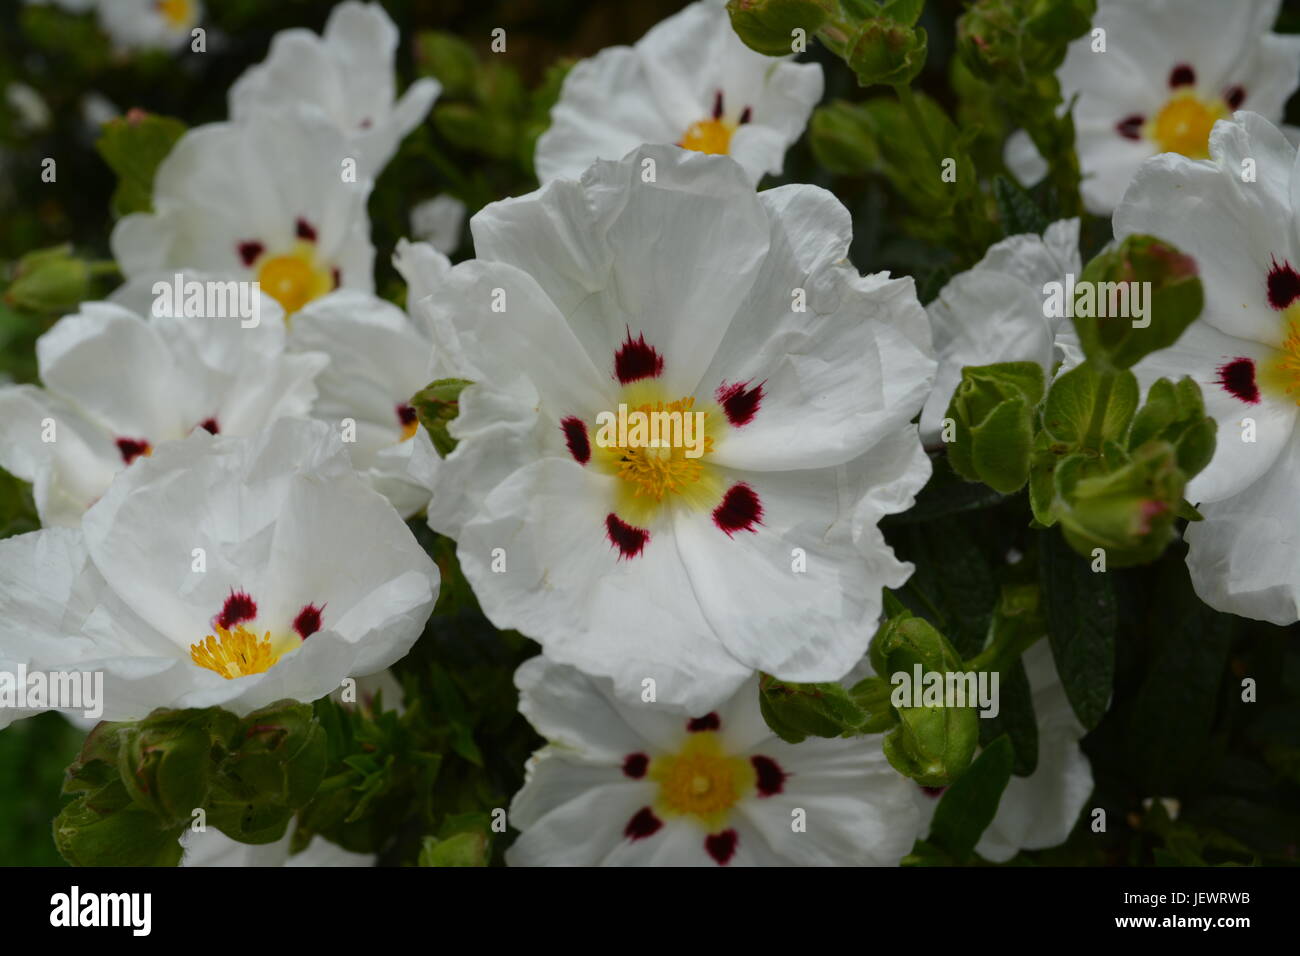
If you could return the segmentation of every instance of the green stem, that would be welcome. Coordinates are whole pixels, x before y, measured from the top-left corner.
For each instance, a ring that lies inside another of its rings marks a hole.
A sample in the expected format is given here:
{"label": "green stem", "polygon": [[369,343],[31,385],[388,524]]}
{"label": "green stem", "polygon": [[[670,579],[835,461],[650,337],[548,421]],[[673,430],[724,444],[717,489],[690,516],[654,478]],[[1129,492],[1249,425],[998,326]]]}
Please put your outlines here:
{"label": "green stem", "polygon": [[1099,374],[1100,380],[1089,423],[1082,447],[1099,453],[1101,449],[1101,442],[1109,400],[1118,373],[1111,369],[1104,369]]}
{"label": "green stem", "polygon": [[1045,630],[1027,630],[1017,627],[1010,627],[1003,631],[1002,635],[996,636],[991,644],[963,665],[967,671],[1003,671],[1010,662],[1020,658],[1027,649],[1045,636]]}
{"label": "green stem", "polygon": [[116,262],[112,260],[88,261],[87,263],[88,274],[93,277],[113,277],[120,276],[120,269]]}

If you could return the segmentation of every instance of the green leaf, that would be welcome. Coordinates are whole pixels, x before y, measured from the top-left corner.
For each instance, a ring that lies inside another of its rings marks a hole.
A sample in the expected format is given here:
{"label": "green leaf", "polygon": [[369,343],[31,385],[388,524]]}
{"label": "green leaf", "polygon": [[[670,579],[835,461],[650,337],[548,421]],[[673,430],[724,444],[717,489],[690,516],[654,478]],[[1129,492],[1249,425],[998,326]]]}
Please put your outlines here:
{"label": "green leaf", "polygon": [[962,776],[945,791],[936,810],[931,826],[929,842],[944,850],[957,860],[964,861],[971,856],[983,833],[995,816],[1003,793],[1011,777],[1013,764],[1013,749],[1007,737],[1000,737],[983,750]]}
{"label": "green leaf", "polygon": [[185,123],[172,118],[134,111],[126,117],[119,117],[104,125],[96,149],[118,176],[119,181],[113,200],[114,214],[121,216],[136,212],[147,212],[152,210],[152,185],[157,169],[186,130]]}
{"label": "green leaf", "polygon": [[1025,190],[1002,175],[997,175],[993,182],[993,192],[1005,236],[1025,234],[1040,235],[1048,228],[1049,222],[1036,203]]}
{"label": "green leaf", "polygon": [[422,426],[426,429],[435,448],[441,456],[446,457],[456,448],[456,440],[449,434],[448,427],[459,413],[458,399],[461,392],[472,383],[463,379],[449,378],[435,381],[413,396],[410,403],[417,413]]}
{"label": "green leaf", "polygon": [[1114,586],[1107,572],[1093,573],[1088,562],[1070,549],[1059,534],[1048,533],[1039,536],[1040,547],[1039,562],[1041,586],[1045,602],[1049,638],[1058,673],[1075,714],[1087,730],[1095,727],[1105,712],[1113,688],[1115,667],[1115,642],[1118,619]]}

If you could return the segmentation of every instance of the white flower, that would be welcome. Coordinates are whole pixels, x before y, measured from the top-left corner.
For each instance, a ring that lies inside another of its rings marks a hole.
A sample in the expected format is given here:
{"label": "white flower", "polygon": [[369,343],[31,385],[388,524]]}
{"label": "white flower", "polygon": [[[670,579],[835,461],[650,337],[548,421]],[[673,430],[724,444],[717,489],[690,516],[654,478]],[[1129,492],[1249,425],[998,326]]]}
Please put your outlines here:
{"label": "white flower", "polygon": [[5,98],[6,104],[15,121],[15,126],[21,131],[27,133],[42,131],[50,125],[52,116],[48,105],[40,93],[27,84],[15,81],[5,85]]}
{"label": "white flower", "polygon": [[508,819],[522,833],[505,855],[510,865],[656,865],[660,866],[845,865],[895,865],[911,849],[920,829],[912,783],[892,769],[882,754],[879,738],[810,739],[793,746],[774,736],[760,715],[756,676],[700,716],[663,704],[621,701],[607,682],[537,656],[521,665],[514,678],[521,692],[520,711],[549,743],[528,761],[526,783],[512,801]]}
{"label": "white flower", "polygon": [[245,844],[232,839],[214,827],[201,832],[187,830],[182,839],[185,849],[181,865],[187,867],[370,867],[376,865],[376,855],[351,852],[315,834],[308,845],[298,853],[291,855],[290,846],[293,835],[292,824],[282,838],[272,843],[259,845]]}
{"label": "white flower", "polygon": [[1197,262],[1205,297],[1203,312],[1173,347],[1151,354],[1134,369],[1144,386],[1162,375],[1175,381],[1189,375],[1199,384],[1208,411],[1218,422],[1217,446],[1212,462],[1190,482],[1185,495],[1207,519],[1187,526],[1188,564],[1197,594],[1214,608],[1283,625],[1300,619],[1300,432],[1297,428],[1297,403],[1300,399],[1300,234],[1294,197],[1300,184],[1295,171],[1296,150],[1281,132],[1256,113],[1239,113],[1232,122],[1219,122],[1211,136],[1210,161],[1194,161],[1170,153],[1145,164],[1115,214],[1116,237],[1145,232],[1168,240]]}
{"label": "white flower", "polygon": [[451,195],[442,194],[418,204],[410,212],[410,226],[412,235],[428,242],[439,252],[448,255],[453,254],[460,244],[462,228],[466,211],[466,205]]}
{"label": "white flower", "polygon": [[202,19],[204,8],[200,0],[98,0],[97,5],[100,24],[119,50],[174,50],[190,43],[192,30]]}
{"label": "white flower", "polygon": [[1068,273],[1078,277],[1081,269],[1078,247],[1079,220],[1061,220],[1049,226],[1042,237],[1031,234],[1011,236],[991,246],[977,266],[952,278],[927,308],[939,367],[933,388],[921,415],[921,435],[926,444],[934,443],[941,438],[942,423],[964,367],[1018,361],[1035,361],[1050,375],[1057,339],[1063,333],[1073,336],[1068,320],[1046,316],[1044,286],[1051,282],[1064,282]]}
{"label": "white flower", "polygon": [[[1034,771],[1028,777],[1012,776],[1004,791],[996,814],[974,849],[983,858],[998,863],[1008,861],[1021,850],[1046,849],[1066,841],[1094,787],[1090,762],[1078,745],[1086,731],[1075,716],[1056,671],[1049,645],[1044,640],[1029,649],[1022,657],[1028,675],[1038,730],[1038,760]],[[937,807],[939,792],[915,788],[926,831]]]}
{"label": "white flower", "polygon": [[[418,637],[438,595],[438,571],[390,505],[358,478],[338,437],[323,423],[286,418],[250,439],[197,434],[162,446],[119,476],[77,529],[52,528],[0,541],[0,659],[33,672],[89,672],[103,675],[103,720],[137,720],[156,708],[223,707],[241,715],[282,698],[310,702],[338,688],[343,678],[375,673],[403,656]],[[20,714],[0,710],[0,727]]]}
{"label": "white flower", "polygon": [[147,321],[122,306],[106,302],[86,302],[76,314],[63,318],[36,341],[38,368],[44,388],[28,385],[0,387],[0,466],[32,484],[42,525],[76,525],[118,473],[162,445],[198,430],[229,435],[251,435],[281,417],[307,414],[316,396],[315,378],[328,362],[324,354],[286,354],[283,315],[273,301],[265,298],[261,323],[245,329],[238,318],[181,317],[170,313]]}
{"label": "white flower", "polygon": [[700,0],[652,28],[634,47],[613,46],[575,65],[565,78],[559,98],[551,113],[552,125],[538,140],[534,162],[541,183],[558,178],[577,179],[595,159],[617,160],[642,143],[673,144],[709,153],[728,153],[740,163],[754,184],[766,173],[780,174],[786,149],[798,139],[823,91],[822,67],[763,55],[747,48],[732,29],[724,0]]}
{"label": "white flower", "polygon": [[[934,370],[926,318],[909,279],[859,275],[847,261],[851,217],[831,193],[801,184],[756,193],[732,159],[648,145],[619,162],[597,162],[579,182],[556,180],[531,195],[491,204],[471,221],[477,259],[458,265],[415,308],[430,320],[442,360],[468,380],[451,432],[460,444],[445,460],[428,516],[432,528],[458,538],[461,565],[490,619],[540,640],[554,660],[614,678],[620,693],[639,694],[645,678],[657,680],[659,698],[693,710],[734,690],[757,668],[799,682],[837,679],[861,658],[879,615],[881,588],[901,585],[912,569],[895,558],[875,525],[881,516],[906,509],[931,470],[911,421],[928,393]],[[676,414],[681,430],[653,449],[642,434],[617,434],[607,421],[624,412]]]}
{"label": "white flower", "polygon": [[[1092,28],[1105,30],[1105,52],[1095,52],[1092,30],[1073,42],[1057,74],[1065,104],[1078,97],[1074,111],[1084,202],[1090,212],[1105,215],[1115,208],[1144,159],[1163,152],[1178,152],[1196,160],[1206,158],[1210,131],[1215,122],[1244,107],[1277,122],[1289,97],[1300,84],[1300,36],[1269,33],[1278,15],[1281,0],[1100,0]],[[1025,134],[1017,134],[1008,145],[1007,162],[1025,182],[1039,179],[1046,169]]]}
{"label": "white flower", "polygon": [[258,111],[241,123],[214,123],[187,131],[158,168],[153,185],[153,212],[128,215],[118,222],[111,235],[111,248],[125,276],[170,279],[173,271],[190,270],[261,283],[261,290],[276,299],[289,314],[337,287],[373,290],[373,254],[366,208],[372,180],[358,173],[347,140],[324,118],[304,110]]}
{"label": "white flower", "polygon": [[398,29],[379,4],[363,4],[349,0],[333,8],[321,36],[304,29],[288,29],[274,35],[267,60],[248,69],[229,90],[230,114],[235,121],[245,120],[258,110],[306,105],[333,123],[354,147],[360,169],[366,176],[376,176],[392,157],[402,139],[423,120],[442,89],[434,79],[424,78],[413,83],[399,101],[395,96],[394,61],[399,39]]}
{"label": "white flower", "polygon": [[409,400],[435,379],[434,348],[428,332],[416,326],[401,309],[369,294],[351,290],[339,290],[308,305],[295,317],[290,338],[293,350],[329,355],[329,365],[316,381],[321,392],[312,415],[350,433],[346,443],[354,465],[406,518],[426,508],[440,459]]}

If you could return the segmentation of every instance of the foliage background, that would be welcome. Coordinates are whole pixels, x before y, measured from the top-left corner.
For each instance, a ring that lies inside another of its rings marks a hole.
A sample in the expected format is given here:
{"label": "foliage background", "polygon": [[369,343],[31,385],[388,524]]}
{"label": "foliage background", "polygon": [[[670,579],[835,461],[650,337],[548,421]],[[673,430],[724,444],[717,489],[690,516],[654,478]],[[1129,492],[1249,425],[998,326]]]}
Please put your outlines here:
{"label": "foliage background", "polygon": [[[1152,566],[1084,578],[1064,555],[1066,583],[1050,593],[1053,600],[1077,586],[1079,637],[1103,655],[1114,648],[1113,701],[1085,742],[1097,784],[1091,806],[1107,809],[1108,832],[1093,835],[1083,823],[1060,849],[1019,855],[1016,864],[1296,863],[1300,833],[1300,627],[1284,629],[1213,613],[1192,595],[1179,545]],[[207,0],[208,53],[116,57],[90,20],[12,1],[0,6],[0,89],[17,80],[37,89],[53,112],[49,129],[28,132],[8,106],[0,115],[0,269],[32,250],[68,241],[87,259],[106,260],[116,177],[93,147],[98,134],[82,117],[82,98],[96,90],[123,111],[137,107],[194,125],[226,118],[226,90],[246,67],[263,59],[272,34],[288,27],[322,28],[333,0]],[[530,142],[545,125],[546,92],[559,80],[554,63],[638,39],[649,27],[686,4],[676,0],[389,0],[383,3],[401,30],[400,86],[432,66],[419,34],[432,29],[457,34],[494,66],[475,92],[450,90],[378,180],[370,205],[381,292],[396,298],[401,289],[387,260],[397,240],[408,234],[407,212],[419,201],[449,191],[475,209],[489,201],[533,189]],[[448,577],[427,636],[397,671],[427,706],[407,723],[417,742],[372,724],[366,769],[348,764],[347,783],[408,814],[403,834],[383,849],[385,861],[410,863],[422,836],[505,802],[521,780],[523,759],[538,741],[515,714],[510,671],[536,648],[518,635],[500,635],[485,623],[455,571],[451,548],[422,531]],[[919,571],[898,597],[912,610],[927,617],[966,655],[982,642],[1002,584],[1051,559],[1041,551],[1059,547],[1057,534],[1030,531],[1022,493],[1006,501],[982,486],[960,484],[938,459],[935,479],[915,510],[888,523],[889,540]],[[58,865],[49,824],[62,803],[59,787],[83,735],[52,713],[0,732],[0,865]],[[902,231],[907,205],[882,175],[833,176],[815,162],[806,137],[788,154],[783,181],[811,182],[834,190],[855,216],[854,263],[863,270],[915,274],[924,302],[958,266],[951,252]],[[982,180],[1002,172],[999,145],[1015,119],[959,103],[950,81],[957,0],[930,0],[922,22],[930,37],[929,60],[916,85],[981,132],[973,149]],[[0,376],[28,382],[35,376],[33,342],[58,315],[32,313],[0,301]],[[402,802],[425,785],[418,779],[396,779],[393,767],[430,748],[439,767],[427,814],[412,816]],[[0,533],[12,535],[35,527],[23,487],[0,472]],[[845,65],[816,46],[809,53],[826,67],[827,101],[864,97]],[[1109,222],[1085,222],[1084,261],[1109,238]],[[1300,3],[1288,1],[1279,30],[1300,32]],[[509,50],[498,57],[488,52],[490,30],[505,27]],[[59,160],[57,183],[40,183],[40,162],[49,155]],[[1241,703],[1240,679],[1258,680],[1258,704]],[[103,274],[86,297],[98,298],[117,282]],[[1153,796],[1178,800],[1178,818],[1170,817]],[[1013,569],[1006,557],[1013,548],[1029,560]],[[1300,123],[1300,97],[1296,97],[1287,120]],[[1050,216],[1052,196],[1035,196]],[[476,125],[475,115],[509,123]],[[336,727],[332,744],[352,740]],[[467,233],[458,257],[472,255]]]}

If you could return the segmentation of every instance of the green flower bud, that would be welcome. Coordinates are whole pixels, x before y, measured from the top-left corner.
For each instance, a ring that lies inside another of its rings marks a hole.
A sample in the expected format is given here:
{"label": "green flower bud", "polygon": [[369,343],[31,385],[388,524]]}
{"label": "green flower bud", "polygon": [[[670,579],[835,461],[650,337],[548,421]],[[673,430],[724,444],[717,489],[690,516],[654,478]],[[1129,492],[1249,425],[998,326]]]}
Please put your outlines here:
{"label": "green flower bud", "polygon": [[1173,345],[1202,310],[1203,292],[1195,261],[1169,244],[1149,236],[1133,235],[1094,258],[1085,268],[1077,286],[1073,305],[1073,320],[1086,356],[1120,369],[1128,369],[1149,353]]}
{"label": "green flower bud", "polygon": [[947,413],[955,425],[954,440],[947,445],[950,464],[957,473],[969,480],[982,482],[1000,492],[1011,493],[1023,486],[1028,478],[1034,431],[1034,411],[1043,395],[1044,379],[1041,367],[1033,362],[1013,362],[963,368],[962,380],[954,393]]}
{"label": "green flower bud", "polygon": [[1216,445],[1217,422],[1205,414],[1204,404],[1199,386],[1190,377],[1185,377],[1175,384],[1160,378],[1148,390],[1146,402],[1135,417],[1129,439],[1130,448],[1135,449],[1152,440],[1169,442],[1175,447],[1178,467],[1189,480],[1201,471],[1212,458]]}
{"label": "green flower bud", "polygon": [[145,809],[134,806],[107,814],[92,809],[85,798],[78,798],[67,805],[54,821],[53,832],[56,849],[73,866],[176,866],[183,853],[179,838],[184,828],[164,826],[156,815]]}
{"label": "green flower bud", "polygon": [[803,40],[810,39],[826,20],[834,5],[833,0],[729,0],[727,7],[733,28],[745,44],[755,51],[772,56],[785,56],[802,51],[795,45],[801,29]]}
{"label": "green flower bud", "polygon": [[437,380],[424,388],[413,397],[410,403],[416,412],[422,425],[427,431],[435,448],[441,456],[446,457],[455,449],[457,442],[449,433],[448,426],[457,416],[459,394],[473,382],[463,379],[450,378]]}
{"label": "green flower bud", "polygon": [[1057,477],[1058,497],[1064,503],[1059,515],[1064,537],[1077,552],[1089,557],[1096,548],[1104,549],[1108,566],[1120,567],[1152,561],[1161,554],[1172,539],[1174,522],[1181,505],[1186,479],[1178,467],[1176,449],[1168,442],[1151,440],[1137,450],[1130,462],[1108,473],[1086,474],[1099,466],[1071,468],[1069,461],[1059,469]]}
{"label": "green flower bud", "polygon": [[488,865],[490,853],[490,840],[487,832],[477,830],[470,832],[461,832],[443,839],[432,837],[425,837],[418,859],[418,867],[484,867]]}
{"label": "green flower bud", "polygon": [[760,709],[770,728],[788,742],[797,743],[809,736],[835,737],[864,732],[863,727],[870,716],[839,683],[799,684],[781,681],[764,674],[760,682]]}
{"label": "green flower bud", "polygon": [[73,309],[87,297],[90,281],[90,272],[86,262],[71,255],[71,245],[61,245],[30,253],[19,260],[15,267],[13,280],[5,294],[5,301],[16,308],[45,313],[58,313]]}
{"label": "green flower bud", "polygon": [[123,784],[137,805],[157,815],[165,825],[182,825],[190,819],[194,810],[203,806],[207,800],[213,765],[213,744],[210,712],[204,710],[157,711],[139,724],[123,731],[118,756],[118,768]]}
{"label": "green flower bud", "polygon": [[833,173],[847,175],[861,175],[877,167],[880,161],[880,152],[876,144],[876,134],[868,114],[860,105],[842,101],[837,101],[814,110],[809,129],[810,142],[817,162]]}
{"label": "green flower bud", "polygon": [[[974,707],[917,707],[904,705],[897,708],[900,724],[883,742],[884,753],[895,769],[925,786],[947,786],[960,776],[970,764],[979,741],[979,717]],[[962,669],[961,659],[945,638],[925,620],[907,615],[901,615],[890,621],[877,637],[888,674],[914,675],[918,666],[922,674],[933,672],[943,674]]]}
{"label": "green flower bud", "polygon": [[852,41],[846,58],[849,66],[856,73],[860,85],[908,85],[924,66],[927,53],[927,37],[924,30],[910,27],[884,18],[876,18],[865,22]]}

